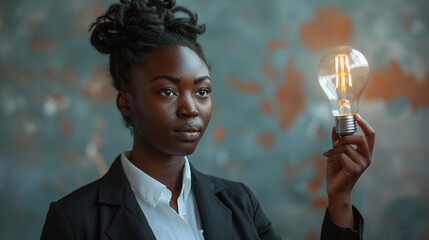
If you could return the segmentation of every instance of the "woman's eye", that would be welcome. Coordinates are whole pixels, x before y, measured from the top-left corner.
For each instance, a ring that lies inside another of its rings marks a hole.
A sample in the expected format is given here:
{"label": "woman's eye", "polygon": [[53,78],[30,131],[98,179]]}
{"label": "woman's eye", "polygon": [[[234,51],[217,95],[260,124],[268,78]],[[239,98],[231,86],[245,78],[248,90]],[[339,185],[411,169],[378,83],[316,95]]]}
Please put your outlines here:
{"label": "woman's eye", "polygon": [[197,94],[200,96],[204,97],[208,95],[208,94],[212,92],[212,89],[210,88],[205,88],[198,90]]}
{"label": "woman's eye", "polygon": [[164,89],[159,93],[163,96],[170,96],[174,95],[174,92],[172,90],[168,89]]}

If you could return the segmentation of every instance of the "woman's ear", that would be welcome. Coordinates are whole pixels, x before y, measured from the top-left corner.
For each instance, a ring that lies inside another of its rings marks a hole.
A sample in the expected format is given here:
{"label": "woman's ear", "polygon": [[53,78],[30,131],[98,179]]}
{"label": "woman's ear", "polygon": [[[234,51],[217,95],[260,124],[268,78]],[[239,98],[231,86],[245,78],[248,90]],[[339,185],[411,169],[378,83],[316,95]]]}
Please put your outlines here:
{"label": "woman's ear", "polygon": [[118,109],[124,116],[129,117],[131,116],[131,100],[132,102],[130,93],[119,91],[117,95],[116,101],[116,105]]}

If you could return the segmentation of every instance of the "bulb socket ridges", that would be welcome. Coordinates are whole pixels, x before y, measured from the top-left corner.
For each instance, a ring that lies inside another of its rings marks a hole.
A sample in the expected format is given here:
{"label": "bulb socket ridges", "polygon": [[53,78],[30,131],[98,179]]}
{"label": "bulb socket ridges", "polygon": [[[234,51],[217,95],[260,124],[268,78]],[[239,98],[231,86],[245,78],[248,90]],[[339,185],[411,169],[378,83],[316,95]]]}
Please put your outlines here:
{"label": "bulb socket ridges", "polygon": [[336,133],[342,137],[349,135],[353,135],[357,130],[357,124],[354,118],[354,115],[348,115],[344,116],[337,116],[335,117],[336,127]]}

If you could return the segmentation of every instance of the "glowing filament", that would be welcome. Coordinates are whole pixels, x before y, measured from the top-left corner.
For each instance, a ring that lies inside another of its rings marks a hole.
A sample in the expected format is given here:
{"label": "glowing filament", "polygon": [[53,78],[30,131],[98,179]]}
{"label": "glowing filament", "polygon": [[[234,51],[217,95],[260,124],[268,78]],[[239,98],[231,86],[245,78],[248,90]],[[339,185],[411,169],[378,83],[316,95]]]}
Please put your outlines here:
{"label": "glowing filament", "polygon": [[[340,89],[341,95],[339,102],[339,105],[340,109],[345,109],[349,110],[350,108],[350,100],[347,96],[347,89],[352,87],[352,83],[350,69],[349,59],[347,55],[345,54],[337,54],[335,57],[336,82],[335,86],[337,90]],[[346,81],[347,83],[348,81],[348,87],[347,85]]]}
{"label": "glowing filament", "polygon": [[348,79],[348,83],[349,87],[352,87],[352,83],[350,71],[349,59],[347,55],[343,54],[338,54],[335,56],[335,60],[336,80],[336,87],[338,90],[341,81],[341,91],[344,92],[347,90],[346,82]]}

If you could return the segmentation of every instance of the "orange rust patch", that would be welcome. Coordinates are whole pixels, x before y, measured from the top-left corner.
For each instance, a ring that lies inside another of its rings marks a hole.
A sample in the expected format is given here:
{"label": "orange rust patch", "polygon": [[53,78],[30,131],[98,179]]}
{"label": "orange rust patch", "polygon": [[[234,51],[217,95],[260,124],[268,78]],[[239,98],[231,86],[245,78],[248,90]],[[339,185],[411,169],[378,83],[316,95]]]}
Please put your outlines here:
{"label": "orange rust patch", "polygon": [[272,80],[277,78],[277,71],[271,66],[270,61],[274,52],[279,49],[286,47],[287,47],[288,44],[286,40],[280,39],[273,39],[268,42],[266,49],[266,52],[264,58],[262,68],[262,72],[266,75],[268,79]]}
{"label": "orange rust patch", "polygon": [[325,179],[326,164],[325,162],[322,158],[321,156],[313,156],[312,159],[313,166],[314,170],[314,174],[312,176],[308,185],[307,190],[309,193],[313,193],[317,191],[323,184]]}
{"label": "orange rust patch", "polygon": [[94,134],[92,137],[91,146],[90,144],[89,152],[87,149],[87,153],[89,156],[95,163],[97,167],[98,173],[102,176],[107,172],[108,168],[107,166],[104,158],[99,151],[103,143],[102,138],[99,134]]}
{"label": "orange rust patch", "polygon": [[230,159],[228,159],[224,161],[220,164],[220,167],[224,169],[233,171],[237,176],[244,176],[244,170],[242,166],[235,161]]}
{"label": "orange rust patch", "polygon": [[260,103],[260,110],[262,114],[266,114],[267,115],[272,113],[272,110],[270,102],[268,99],[262,99]]}
{"label": "orange rust patch", "polygon": [[91,18],[94,19],[95,19],[102,14],[103,14],[105,6],[104,8],[104,5],[102,3],[98,2],[99,3],[96,3],[92,10],[91,14]]}
{"label": "orange rust patch", "polygon": [[79,150],[71,150],[67,152],[60,153],[59,158],[60,161],[65,162],[73,162],[75,163],[80,160],[83,159],[82,152]]}
{"label": "orange rust patch", "polygon": [[246,21],[248,21],[249,20],[251,16],[251,12],[249,8],[246,8],[242,10],[240,16],[241,14],[241,18]]}
{"label": "orange rust patch", "polygon": [[311,50],[319,50],[324,48],[338,45],[346,43],[350,41],[352,33],[353,23],[351,19],[346,15],[337,11],[337,7],[333,5],[330,5],[325,7],[317,9],[315,13],[314,19],[310,21],[303,24],[300,29],[300,35],[303,42],[304,46]]}
{"label": "orange rust patch", "polygon": [[70,68],[65,68],[47,67],[43,69],[32,70],[20,67],[14,66],[0,66],[0,71],[4,76],[8,78],[13,79],[22,87],[26,87],[29,82],[40,81],[47,83],[53,82],[62,81],[71,85],[75,85],[77,81],[76,75],[74,73]]}
{"label": "orange rust patch", "polygon": [[67,67],[65,68],[59,68],[51,66],[46,67],[46,68],[39,70],[40,72],[36,71],[31,73],[36,77],[46,82],[57,81],[62,81],[71,85],[75,85],[77,81],[77,78],[73,70]]}
{"label": "orange rust patch", "polygon": [[277,89],[275,93],[275,98],[277,106],[277,118],[280,130],[285,131],[293,121],[299,114],[300,112],[304,111],[305,106],[303,92],[304,94],[303,83],[303,77],[301,73],[297,70],[293,64],[289,63],[285,65],[285,75],[282,83]]}
{"label": "orange rust patch", "polygon": [[97,100],[104,102],[114,102],[116,97],[116,93],[111,85],[110,81],[110,77],[107,71],[103,68],[98,68],[100,69],[95,70],[81,90],[82,95],[88,97],[94,98]]}
{"label": "orange rust patch", "polygon": [[309,161],[307,160],[302,160],[304,161],[300,161],[296,166],[291,166],[291,165],[287,160],[284,167],[284,175],[287,177],[291,177],[301,172],[309,165]]}
{"label": "orange rust patch", "polygon": [[50,66],[46,67],[45,69],[43,69],[42,73],[43,71],[43,75],[47,77],[47,79],[53,79],[55,78],[55,74],[57,69],[56,68],[52,66]]}
{"label": "orange rust patch", "polygon": [[72,134],[73,129],[73,125],[71,121],[65,120],[66,121],[62,121],[60,125],[60,130],[63,136],[70,136],[71,132]]}
{"label": "orange rust patch", "polygon": [[415,13],[408,13],[410,14],[406,14],[406,16],[404,18],[402,28],[404,32],[410,32],[412,25],[413,22],[416,18],[417,17]]}
{"label": "orange rust patch", "polygon": [[396,98],[402,96],[407,98],[410,102],[413,112],[416,113],[418,106],[429,106],[429,96],[428,92],[429,86],[429,73],[428,71],[423,81],[417,82],[415,76],[409,73],[405,73],[398,62],[392,61],[387,70],[375,71],[372,75],[372,79],[368,87],[365,92],[367,99],[382,99],[388,103],[390,103]]}
{"label": "orange rust patch", "polygon": [[262,71],[267,78],[268,80],[272,80],[277,78],[277,73],[276,69],[272,67],[272,66],[267,63],[264,63],[262,67]]}
{"label": "orange rust patch", "polygon": [[318,233],[317,235],[314,231],[310,231],[307,235],[307,240],[319,240],[319,238]]}
{"label": "orange rust patch", "polygon": [[60,76],[61,76],[61,80],[70,84],[73,85],[77,82],[77,78],[74,72],[69,68],[64,68],[62,72]]}
{"label": "orange rust patch", "polygon": [[274,39],[270,40],[267,46],[267,51],[271,53],[280,48],[284,48],[287,47],[287,41],[283,39]]}
{"label": "orange rust patch", "polygon": [[221,126],[217,125],[212,127],[212,135],[213,141],[217,144],[223,141],[226,137],[226,130]]}
{"label": "orange rust patch", "polygon": [[320,141],[324,139],[325,137],[325,133],[322,127],[320,126],[318,126],[316,132],[315,131],[316,139]]}
{"label": "orange rust patch", "polygon": [[96,128],[96,130],[100,131],[104,130],[106,123],[105,124],[105,119],[102,117],[98,117],[94,120],[94,124]]}
{"label": "orange rust patch", "polygon": [[273,133],[269,131],[265,131],[258,134],[257,139],[258,143],[261,148],[261,149],[266,150],[271,149],[275,144],[275,137]]}
{"label": "orange rust patch", "polygon": [[87,34],[88,28],[95,19],[102,14],[103,14],[105,8],[103,4],[99,2],[92,7],[92,9],[87,8],[83,8],[76,12],[79,14],[75,17],[77,21],[74,27],[64,34],[63,38],[68,38],[75,35],[80,35]]}
{"label": "orange rust patch", "polygon": [[310,208],[315,209],[325,209],[328,205],[328,199],[325,197],[321,197],[313,199],[310,203]]}
{"label": "orange rust patch", "polygon": [[261,91],[261,87],[258,83],[254,82],[250,82],[245,80],[241,80],[235,77],[232,76],[228,78],[228,81],[234,89],[240,92],[247,94],[256,94],[260,92]]}
{"label": "orange rust patch", "polygon": [[97,149],[98,149],[102,146],[103,142],[103,140],[101,136],[102,135],[96,134],[95,133],[92,137],[92,142]]}
{"label": "orange rust patch", "polygon": [[51,51],[56,45],[55,43],[51,41],[46,38],[39,35],[36,35],[32,37],[30,43],[32,48],[40,52],[45,53]]}

